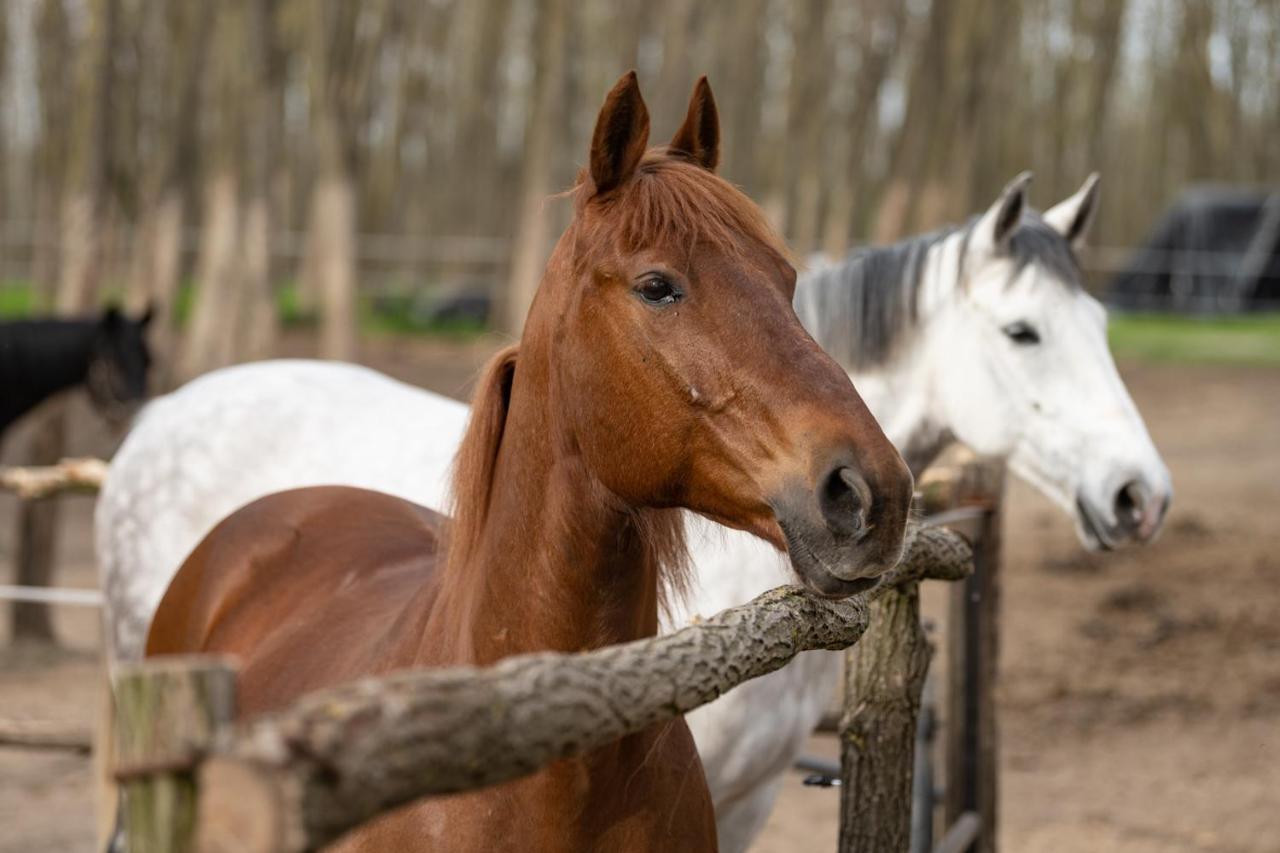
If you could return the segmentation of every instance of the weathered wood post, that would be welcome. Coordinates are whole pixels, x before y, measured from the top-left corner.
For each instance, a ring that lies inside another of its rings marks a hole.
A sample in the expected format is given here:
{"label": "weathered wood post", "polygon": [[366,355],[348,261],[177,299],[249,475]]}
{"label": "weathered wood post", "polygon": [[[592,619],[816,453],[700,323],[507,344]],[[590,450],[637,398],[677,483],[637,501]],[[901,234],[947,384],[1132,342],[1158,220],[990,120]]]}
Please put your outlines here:
{"label": "weathered wood post", "polygon": [[857,645],[846,651],[844,710],[840,724],[842,780],[839,847],[841,853],[891,853],[909,850],[911,830],[912,781],[917,729],[922,694],[932,650],[920,621],[919,584],[922,579],[961,580],[968,572],[967,560],[927,564],[883,590],[871,606],[869,627]]}
{"label": "weathered wood post", "polygon": [[946,826],[952,826],[967,813],[975,813],[981,822],[975,850],[979,853],[994,853],[997,845],[998,743],[995,696],[999,645],[999,571],[1001,559],[1000,525],[1005,469],[1001,463],[984,462],[966,466],[954,492],[958,505],[982,507],[981,523],[974,540],[974,574],[952,590],[948,620],[948,677],[945,750],[946,780],[944,815]]}
{"label": "weathered wood post", "polygon": [[177,656],[155,659],[121,669],[114,678],[117,713],[117,773],[123,799],[125,847],[131,853],[186,853],[195,850],[197,787],[197,766],[221,727],[234,723],[236,667],[226,658],[206,656]]}
{"label": "weathered wood post", "polygon": [[908,850],[910,839],[911,783],[920,700],[931,652],[919,619],[919,584],[912,583],[887,593],[872,608],[870,626],[860,642],[847,652],[845,674],[845,711],[841,721],[842,770],[841,785],[850,795],[841,797],[840,822],[840,850],[844,853]]}

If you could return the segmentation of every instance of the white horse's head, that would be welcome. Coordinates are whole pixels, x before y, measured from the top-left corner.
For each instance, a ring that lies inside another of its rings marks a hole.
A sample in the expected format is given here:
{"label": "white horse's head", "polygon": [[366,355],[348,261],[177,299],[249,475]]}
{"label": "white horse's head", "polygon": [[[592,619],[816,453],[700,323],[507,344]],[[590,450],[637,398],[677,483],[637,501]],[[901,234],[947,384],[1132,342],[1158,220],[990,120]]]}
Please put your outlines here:
{"label": "white horse's head", "polygon": [[1117,371],[1107,345],[1105,309],[1086,292],[1075,255],[1096,209],[1098,178],[1091,175],[1077,193],[1039,216],[1024,202],[1029,173],[1011,181],[996,202],[972,225],[959,257],[959,292],[939,308],[923,345],[937,349],[930,361],[941,367],[935,377],[944,417],[955,437],[981,453],[1007,457],[1014,471],[1037,486],[1076,519],[1078,533],[1087,547],[1108,548],[1155,538],[1172,498],[1171,477]]}

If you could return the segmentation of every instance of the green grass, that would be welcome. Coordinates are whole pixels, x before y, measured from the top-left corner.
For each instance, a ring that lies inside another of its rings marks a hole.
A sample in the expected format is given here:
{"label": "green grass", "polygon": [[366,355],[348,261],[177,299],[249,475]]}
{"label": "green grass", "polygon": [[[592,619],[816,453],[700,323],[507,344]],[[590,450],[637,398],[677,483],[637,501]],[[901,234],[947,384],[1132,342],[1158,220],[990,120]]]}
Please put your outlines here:
{"label": "green grass", "polygon": [[[360,333],[376,336],[432,336],[464,340],[473,338],[487,331],[482,324],[464,320],[428,322],[415,315],[412,298],[383,298],[376,300],[362,297],[359,308]],[[18,280],[2,280],[0,284],[0,319],[19,319],[43,312],[30,282]],[[286,328],[308,328],[316,326],[318,318],[314,310],[304,304],[295,282],[288,280],[276,284],[277,308],[281,323]],[[173,309],[175,320],[180,328],[187,324],[193,306],[195,291],[192,281],[184,280],[179,288]],[[119,293],[113,290],[102,297],[104,303],[121,298]]]}
{"label": "green grass", "polygon": [[27,282],[4,280],[0,282],[0,319],[16,319],[28,316],[35,311],[35,296],[33,288]]}
{"label": "green grass", "polygon": [[1149,314],[1118,314],[1111,317],[1108,336],[1116,358],[1183,362],[1280,365],[1280,312],[1248,315],[1200,318],[1177,315]]}

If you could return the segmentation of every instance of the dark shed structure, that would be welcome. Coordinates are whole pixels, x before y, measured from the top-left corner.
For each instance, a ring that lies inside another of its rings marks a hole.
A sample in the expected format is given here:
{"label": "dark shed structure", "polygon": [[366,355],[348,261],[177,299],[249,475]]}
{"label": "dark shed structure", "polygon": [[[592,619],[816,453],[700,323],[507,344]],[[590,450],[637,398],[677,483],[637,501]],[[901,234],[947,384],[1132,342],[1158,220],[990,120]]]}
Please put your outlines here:
{"label": "dark shed structure", "polygon": [[1163,216],[1144,245],[1135,252],[1124,269],[1112,279],[1106,301],[1121,309],[1174,311],[1186,313],[1231,313],[1280,309],[1280,192],[1201,186],[1185,192]]}

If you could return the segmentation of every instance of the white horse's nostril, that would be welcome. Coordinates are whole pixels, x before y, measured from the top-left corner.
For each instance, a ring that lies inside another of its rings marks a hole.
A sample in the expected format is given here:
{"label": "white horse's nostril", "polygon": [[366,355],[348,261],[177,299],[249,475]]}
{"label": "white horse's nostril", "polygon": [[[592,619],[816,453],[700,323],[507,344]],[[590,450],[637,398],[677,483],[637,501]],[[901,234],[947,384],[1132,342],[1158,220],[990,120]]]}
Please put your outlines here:
{"label": "white horse's nostril", "polygon": [[1116,495],[1113,506],[1117,526],[1123,530],[1130,533],[1135,531],[1141,526],[1147,501],[1145,491],[1137,481],[1130,481],[1120,488]]}

